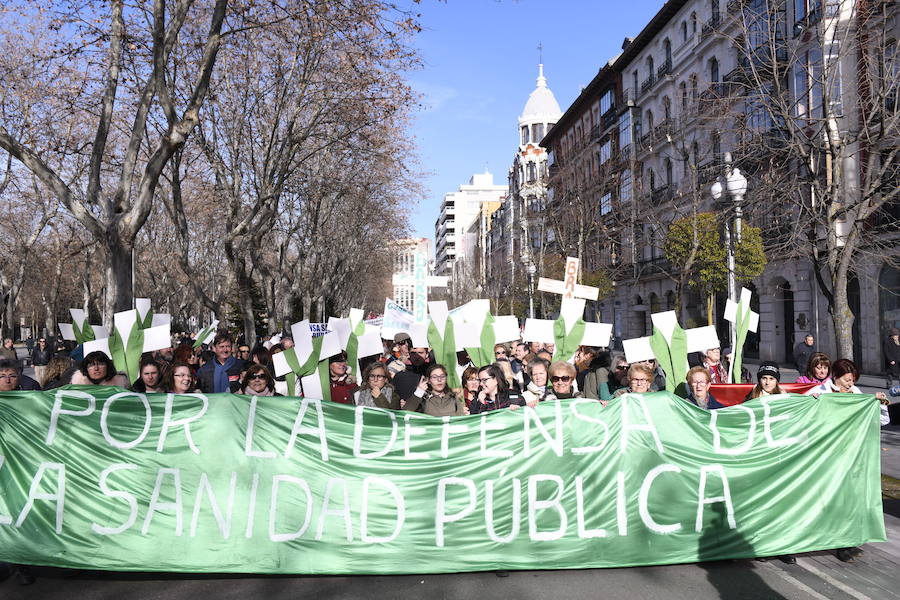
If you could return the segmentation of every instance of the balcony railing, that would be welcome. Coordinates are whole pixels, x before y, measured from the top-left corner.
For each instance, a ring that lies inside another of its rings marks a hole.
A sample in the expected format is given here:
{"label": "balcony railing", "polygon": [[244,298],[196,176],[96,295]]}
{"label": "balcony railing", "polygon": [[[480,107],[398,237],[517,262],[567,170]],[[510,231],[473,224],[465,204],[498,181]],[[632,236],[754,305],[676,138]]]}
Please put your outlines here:
{"label": "balcony railing", "polygon": [[652,74],[641,83],[641,93],[643,94],[653,86],[656,82],[656,78],[654,74]]}
{"label": "balcony railing", "polygon": [[615,111],[611,111],[602,116],[601,123],[603,130],[609,129],[615,126],[618,119],[617,115]]}
{"label": "balcony railing", "polygon": [[635,103],[637,94],[635,89],[631,88],[625,88],[622,93],[623,106],[633,106]]}
{"label": "balcony railing", "polygon": [[670,73],[672,69],[672,64],[671,60],[667,60],[659,66],[657,70],[656,75],[657,79],[659,79]]}
{"label": "balcony railing", "polygon": [[718,15],[714,15],[713,17],[703,24],[701,31],[701,39],[705,39],[710,36],[720,27],[721,23],[721,17]]}

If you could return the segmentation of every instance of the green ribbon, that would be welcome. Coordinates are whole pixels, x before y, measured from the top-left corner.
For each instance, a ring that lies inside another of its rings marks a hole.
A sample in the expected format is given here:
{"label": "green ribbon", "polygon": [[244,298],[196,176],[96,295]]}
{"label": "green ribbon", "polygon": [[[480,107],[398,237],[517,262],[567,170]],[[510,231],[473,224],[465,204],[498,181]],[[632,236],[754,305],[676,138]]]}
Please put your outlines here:
{"label": "green ribbon", "polygon": [[297,379],[317,372],[322,383],[323,400],[330,401],[330,383],[327,360],[320,360],[321,348],[324,336],[312,338],[312,350],[304,363],[300,362],[294,346],[283,351],[286,360],[292,372],[285,376],[288,387],[288,396],[297,396]]}
{"label": "green ribbon", "polygon": [[213,328],[212,324],[211,324],[205,328],[198,334],[197,338],[192,347],[195,348],[201,347],[205,338],[212,332]]}
{"label": "green ribbon", "polygon": [[457,369],[457,365],[456,346],[454,328],[452,320],[448,317],[445,324],[443,335],[441,335],[434,321],[430,319],[427,335],[428,342],[434,353],[437,363],[444,365],[447,371],[447,385],[451,388],[458,388],[462,386]]}
{"label": "green ribbon", "polygon": [[347,362],[350,368],[350,372],[354,379],[359,382],[359,366],[358,359],[359,337],[365,333],[365,324],[362,318],[352,330],[349,337],[346,350],[347,354]]}
{"label": "green ribbon", "polygon": [[495,332],[492,326],[495,320],[492,314],[488,313],[485,318],[480,336],[480,347],[465,348],[474,366],[480,368],[489,365],[495,362],[494,346],[496,342]]}
{"label": "green ribbon", "polygon": [[742,372],[742,361],[743,349],[749,326],[751,308],[745,305],[744,301],[737,304],[735,328],[736,335],[735,346],[732,350],[731,379],[731,383],[740,383]]}
{"label": "green ribbon", "polygon": [[650,344],[655,357],[666,376],[666,390],[674,393],[679,384],[683,382],[688,369],[686,333],[676,322],[672,335],[671,343],[667,341],[660,329],[655,326],[650,339]]}
{"label": "green ribbon", "polygon": [[565,321],[561,315],[554,323],[554,334],[555,346],[553,359],[566,361],[573,357],[578,349],[584,337],[584,333],[586,328],[586,322],[580,317],[577,318],[570,332],[566,333],[566,326]]}
{"label": "green ribbon", "polygon": [[82,328],[73,320],[72,326],[74,335],[78,344],[83,344],[86,342],[96,340],[95,333],[87,318],[84,323],[84,327]]}
{"label": "green ribbon", "polygon": [[136,381],[140,374],[140,362],[143,351],[144,337],[143,330],[136,325],[130,331],[127,341],[123,340],[119,331],[114,327],[108,342],[111,356],[114,364],[118,370],[126,373],[129,382]]}

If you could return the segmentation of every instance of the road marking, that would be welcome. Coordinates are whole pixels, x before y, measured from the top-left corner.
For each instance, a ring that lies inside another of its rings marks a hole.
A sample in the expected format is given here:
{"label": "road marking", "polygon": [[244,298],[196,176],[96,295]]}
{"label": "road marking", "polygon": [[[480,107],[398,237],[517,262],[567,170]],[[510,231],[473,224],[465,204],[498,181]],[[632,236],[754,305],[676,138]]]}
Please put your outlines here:
{"label": "road marking", "polygon": [[820,569],[814,566],[813,561],[802,557],[797,557],[797,565],[798,565],[839,589],[857,600],[874,600],[865,594],[836,579]]}
{"label": "road marking", "polygon": [[769,562],[759,564],[758,566],[772,571],[787,582],[802,591],[808,594],[816,600],[832,600],[827,596],[823,595],[789,574],[784,570]]}

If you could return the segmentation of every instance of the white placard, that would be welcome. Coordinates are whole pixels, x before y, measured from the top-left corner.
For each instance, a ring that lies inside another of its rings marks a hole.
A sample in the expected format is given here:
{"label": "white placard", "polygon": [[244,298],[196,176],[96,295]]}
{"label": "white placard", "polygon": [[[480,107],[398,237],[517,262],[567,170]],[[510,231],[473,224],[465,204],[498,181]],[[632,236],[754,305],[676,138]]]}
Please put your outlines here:
{"label": "white placard", "polygon": [[171,315],[167,313],[154,313],[152,317],[151,327],[155,327],[165,325],[171,325]]}
{"label": "white placard", "polygon": [[721,347],[718,335],[714,326],[704,326],[696,328],[685,330],[686,336],[686,349],[688,353],[695,352],[704,352],[707,350]]}
{"label": "white placard", "polygon": [[677,323],[677,317],[675,311],[664,311],[666,312],[655,313],[651,314],[651,319],[653,324],[663,335],[666,341],[671,344],[672,336]]}
{"label": "white placard", "polygon": [[68,323],[58,323],[59,328],[63,339],[65,340],[76,341],[73,325]]}
{"label": "white placard", "polygon": [[132,309],[127,311],[118,312],[114,314],[114,323],[115,327],[123,341],[127,341],[129,336],[137,321],[138,316],[136,310]]}
{"label": "white placard", "polygon": [[109,337],[105,337],[100,339],[85,342],[83,346],[83,356],[86,356],[92,352],[101,351],[111,359],[112,357],[109,347]]}
{"label": "white placard", "polygon": [[583,317],[585,304],[585,300],[576,298],[566,298],[564,297],[561,302],[560,314],[564,320],[566,327],[566,333],[569,333],[577,320]]}
{"label": "white placard", "polygon": [[431,319],[433,320],[438,331],[443,335],[449,314],[448,307],[446,301],[430,301],[428,304],[428,308]]}
{"label": "white placard", "polygon": [[625,340],[623,340],[623,348],[626,356],[626,360],[630,363],[652,360],[655,358],[650,342],[650,337],[642,337]]}
{"label": "white placard", "polygon": [[143,330],[143,352],[149,352],[165,348],[171,347],[171,333],[169,324],[157,326],[148,328]]}
{"label": "white placard", "polygon": [[333,331],[337,334],[342,348],[346,348],[348,343],[352,328],[350,319],[334,317],[329,317],[328,322],[328,330]]}
{"label": "white placard", "polygon": [[537,319],[529,319],[526,320],[522,336],[523,341],[528,342],[555,343],[554,328],[555,320]]}
{"label": "white placard", "polygon": [[612,330],[612,324],[587,322],[585,325],[585,332],[582,341],[582,345],[590,346],[605,347],[609,346]]}
{"label": "white placard", "polygon": [[271,355],[273,366],[274,376],[279,377],[291,372],[291,369],[284,355],[284,352],[279,352]]}
{"label": "white placard", "polygon": [[135,298],[135,309],[142,322],[150,310],[151,306],[151,300],[148,298]]}
{"label": "white placard", "polygon": [[520,335],[519,323],[517,317],[511,315],[495,317],[495,321],[492,325],[494,332],[494,336],[497,343],[510,342],[519,339]]}
{"label": "white placard", "polygon": [[411,339],[412,347],[429,347],[427,337],[428,323],[412,323],[407,331]]}

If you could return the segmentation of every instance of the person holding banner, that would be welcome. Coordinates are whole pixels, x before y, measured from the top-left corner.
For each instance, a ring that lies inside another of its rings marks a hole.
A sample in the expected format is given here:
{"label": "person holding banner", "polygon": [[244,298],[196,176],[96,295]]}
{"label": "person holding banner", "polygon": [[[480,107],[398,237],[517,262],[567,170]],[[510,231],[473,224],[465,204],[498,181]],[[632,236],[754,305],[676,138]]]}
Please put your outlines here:
{"label": "person holding banner", "polygon": [[253,364],[247,368],[243,377],[241,384],[241,393],[245,395],[258,396],[283,396],[275,391],[275,381],[267,368],[263,365],[257,364]]}
{"label": "person holding banner", "polygon": [[526,404],[525,400],[520,396],[509,391],[504,374],[496,364],[491,364],[480,368],[478,372],[478,377],[480,388],[476,401],[472,402],[470,409],[470,414],[478,414],[489,411],[507,408],[515,409]]}
{"label": "person holding banner", "polygon": [[161,381],[162,379],[162,370],[157,362],[151,358],[147,360],[142,360],[139,371],[139,378],[131,385],[131,390],[142,393],[158,393],[163,392]]}
{"label": "person holding banner", "polygon": [[574,385],[576,377],[576,368],[571,364],[564,361],[556,361],[550,366],[549,373],[549,377],[552,388],[552,394],[545,399],[549,400],[566,399],[583,397],[582,393],[574,391]]}
{"label": "person holding banner", "polygon": [[786,392],[779,386],[780,378],[780,370],[778,364],[772,361],[763,361],[760,365],[757,374],[758,383],[748,395],[745,401],[768,395],[782,394]]}
{"label": "person holding banner", "polygon": [[395,410],[401,410],[399,397],[388,380],[388,371],[384,364],[376,361],[369,364],[364,370],[362,376],[362,386],[353,394],[356,406],[364,406]]}
{"label": "person holding banner", "polygon": [[710,371],[706,368],[702,366],[695,366],[689,370],[686,376],[686,382],[688,390],[688,395],[687,400],[697,406],[706,410],[713,410],[721,408],[725,406],[715,399],[709,391],[712,380]]}
{"label": "person holding banner", "polygon": [[627,372],[627,380],[630,386],[617,390],[613,395],[613,399],[628,393],[647,393],[651,391],[651,387],[655,376],[654,369],[649,366],[646,361],[635,363],[630,366]]}
{"label": "person holding banner", "polygon": [[539,402],[546,400],[551,394],[551,388],[547,386],[548,380],[550,363],[542,358],[534,358],[528,363],[527,370],[530,381],[522,395],[528,406],[532,407],[536,406]]}
{"label": "person holding banner", "polygon": [[175,362],[166,373],[163,382],[163,387],[167,393],[184,394],[197,392],[195,379],[190,365],[184,362]]}
{"label": "person holding banner", "polygon": [[233,348],[233,339],[227,331],[219,331],[214,338],[212,346],[214,355],[214,359],[204,364],[197,372],[200,388],[203,393],[239,393],[241,381],[241,374],[245,367],[245,362],[232,356]]}
{"label": "person holding banner", "polygon": [[442,364],[432,364],[427,370],[424,378],[410,399],[404,404],[404,410],[419,412],[435,417],[452,416],[461,416],[466,414],[465,405],[447,385],[447,370]]}
{"label": "person holding banner", "polygon": [[806,367],[805,373],[796,380],[797,383],[809,383],[814,384],[818,387],[822,387],[827,390],[831,380],[831,362],[827,355],[821,352],[817,352],[812,354]]}
{"label": "person holding banner", "polygon": [[112,359],[100,350],[88,353],[79,365],[79,369],[74,372],[70,383],[80,385],[98,385],[127,387],[128,383],[124,375],[118,374]]}

